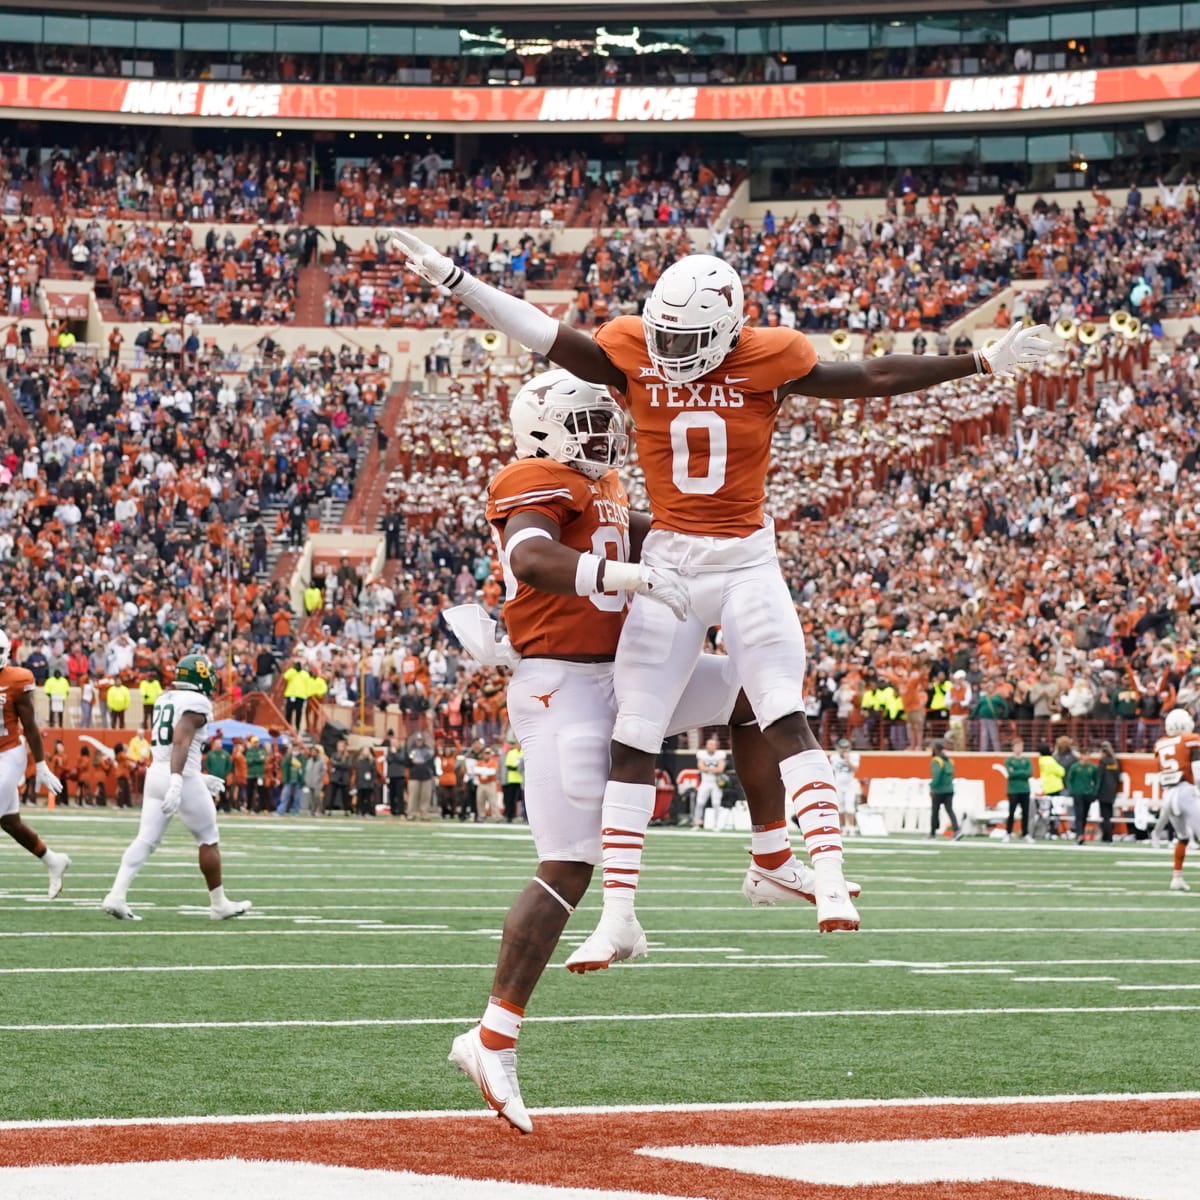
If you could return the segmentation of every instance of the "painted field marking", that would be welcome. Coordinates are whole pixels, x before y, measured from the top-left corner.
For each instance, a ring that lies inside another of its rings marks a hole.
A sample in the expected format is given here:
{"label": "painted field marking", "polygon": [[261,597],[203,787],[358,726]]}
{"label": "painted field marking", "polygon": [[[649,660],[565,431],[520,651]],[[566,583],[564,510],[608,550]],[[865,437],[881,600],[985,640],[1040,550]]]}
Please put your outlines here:
{"label": "painted field marking", "polygon": [[[948,936],[1013,936],[1100,934],[1177,936],[1181,934],[1200,933],[1200,927],[1137,927],[1131,926],[1088,928],[1081,931],[1078,926],[1029,928],[1015,927],[980,928],[974,927],[950,927],[880,928],[863,930],[858,940],[887,935],[936,934]],[[406,934],[410,936],[499,937],[500,928],[458,930],[436,925],[385,925],[364,929],[254,929],[246,927],[261,919],[252,913],[238,920],[238,937],[331,936],[355,937]],[[232,928],[199,930],[145,929],[144,924],[137,929],[81,930],[0,931],[0,939],[187,937],[229,936]],[[778,927],[714,929],[710,928],[671,928],[660,931],[671,935],[752,936],[781,932]],[[820,936],[815,929],[787,928],[789,936]],[[586,934],[563,938],[565,944],[583,943]]]}
{"label": "painted field marking", "polygon": [[1141,985],[1137,984],[1125,985],[1119,985],[1116,990],[1127,991],[1164,991],[1187,990],[1200,990],[1200,983],[1185,983],[1181,984],[1169,984]]}
{"label": "painted field marking", "polygon": [[[1080,1103],[1158,1103],[1200,1100],[1200,1090],[1162,1093],[1111,1093],[1032,1095],[997,1097],[958,1096],[898,1098],[839,1098],[824,1100],[802,1100],[549,1107],[530,1110],[544,1116],[576,1116],[637,1114],[775,1112],[834,1109],[846,1110],[944,1107],[1074,1105]],[[249,1125],[288,1122],[302,1124],[351,1121],[385,1121],[471,1118],[492,1121],[496,1116],[491,1110],[477,1106],[469,1109],[451,1110],[336,1111],[319,1113],[245,1113],[217,1115],[121,1117],[47,1118],[0,1121],[0,1130],[41,1130],[65,1128],[128,1127],[134,1126]]]}
{"label": "painted field marking", "polygon": [[[464,963],[262,963],[252,963],[8,967],[0,968],[0,976],[76,975],[141,973],[146,974],[174,974],[240,972],[390,971],[469,970],[493,970],[494,962]],[[825,959],[822,955],[780,954],[755,955],[731,953],[729,958],[717,965],[733,968],[803,967],[807,969],[840,970],[903,969],[915,974],[950,973],[940,969],[950,964],[879,961],[857,962],[816,961]],[[985,970],[976,973],[1012,974],[1014,969],[1085,965],[1141,965],[1190,967],[1200,964],[1200,960],[1140,959],[1106,959],[1102,960],[1055,960],[1038,961],[1010,960],[1004,970],[995,969],[999,964],[983,964]],[[624,965],[630,969],[646,970],[688,967],[707,969],[715,965],[708,962],[686,963],[639,962]],[[1200,984],[1124,985],[1116,990],[1200,990]],[[1046,976],[1045,982],[1085,980],[1105,981],[1116,977],[1102,976]],[[1043,981],[1041,976],[1014,977],[1014,981]],[[563,964],[551,964],[549,970],[561,969]],[[952,967],[954,973],[964,973],[960,967]]]}
{"label": "painted field marking", "polygon": [[1047,983],[1051,984],[1070,983],[1085,983],[1116,982],[1118,977],[1108,976],[1015,976],[1009,981],[1015,983]]}
{"label": "painted field marking", "polygon": [[916,975],[1008,975],[1013,972],[1008,968],[966,968],[956,967],[940,968],[921,968],[913,969],[910,973]]}
{"label": "painted field marking", "polygon": [[[834,1009],[738,1012],[701,1012],[634,1014],[627,1013],[559,1015],[527,1017],[525,1023],[550,1024],[628,1022],[657,1022],[769,1020],[827,1018],[876,1018],[1021,1016],[1047,1016],[1093,1014],[1163,1013],[1200,1012],[1200,1005],[1169,1004],[1165,1005],[952,1008]],[[141,1030],[151,1031],[322,1028],[428,1027],[477,1024],[478,1014],[463,1017],[315,1019],[289,1019],[242,1021],[210,1021],[29,1024],[1,1024],[0,1031],[27,1033],[103,1032]]]}

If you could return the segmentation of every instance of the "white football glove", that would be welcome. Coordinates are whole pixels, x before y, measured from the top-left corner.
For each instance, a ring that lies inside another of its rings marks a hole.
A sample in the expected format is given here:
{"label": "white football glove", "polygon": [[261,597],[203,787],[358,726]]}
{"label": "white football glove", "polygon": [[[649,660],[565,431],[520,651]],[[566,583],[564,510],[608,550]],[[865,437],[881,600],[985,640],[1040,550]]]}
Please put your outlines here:
{"label": "white football glove", "polygon": [[991,346],[977,352],[976,357],[982,374],[1009,375],[1017,369],[1034,367],[1055,349],[1055,344],[1041,335],[1050,332],[1046,325],[1025,326],[1013,325],[1004,336]]}
{"label": "white football glove", "polygon": [[172,774],[165,794],[161,802],[161,810],[165,816],[172,816],[179,810],[182,798],[183,782],[182,775]]}
{"label": "white football glove", "polygon": [[690,606],[690,596],[685,582],[675,572],[639,564],[640,581],[631,590],[666,606],[680,622],[686,619]]}
{"label": "white football glove", "polygon": [[226,790],[226,783],[224,779],[210,774],[202,774],[201,779],[212,797],[217,797]]}
{"label": "white football glove", "polygon": [[462,278],[462,273],[449,257],[441,253],[413,234],[403,229],[394,229],[389,233],[388,244],[389,249],[403,254],[411,268],[433,285],[451,286]]}
{"label": "white football glove", "polygon": [[42,761],[35,764],[35,779],[37,787],[44,787],[51,795],[56,796],[62,792],[63,785],[60,779],[51,771],[46,762]]}

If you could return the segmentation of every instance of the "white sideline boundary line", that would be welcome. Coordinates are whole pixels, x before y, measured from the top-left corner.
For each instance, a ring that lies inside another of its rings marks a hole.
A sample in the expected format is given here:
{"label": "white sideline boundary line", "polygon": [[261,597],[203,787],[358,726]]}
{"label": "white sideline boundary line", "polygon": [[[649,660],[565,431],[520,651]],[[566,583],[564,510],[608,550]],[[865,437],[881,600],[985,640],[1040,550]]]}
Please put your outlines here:
{"label": "white sideline boundary line", "polygon": [[[1200,1091],[1157,1093],[1116,1093],[1033,1095],[998,1097],[956,1096],[870,1099],[860,1098],[847,1099],[612,1106],[579,1106],[533,1109],[535,1114],[547,1117],[605,1115],[730,1112],[782,1112],[799,1110],[958,1107],[975,1106],[1058,1105],[1084,1103],[1154,1103],[1200,1100]],[[459,1118],[494,1119],[493,1111],[478,1108],[463,1110],[357,1111],[306,1113],[245,1114],[117,1118],[113,1117],[0,1121],[0,1131],[111,1127],[215,1125],[252,1125],[282,1122],[300,1123],[413,1120]]]}
{"label": "white sideline boundary line", "polygon": [[[718,948],[704,951],[708,953],[728,952],[734,960],[752,958],[762,961],[694,964],[698,967],[784,967],[837,970],[876,969],[898,969],[921,973],[947,969],[960,972],[967,968],[980,967],[991,973],[1006,973],[1021,969],[1037,970],[1057,966],[1118,966],[1125,965],[1181,967],[1200,965],[1200,959],[997,960],[951,964],[942,962],[888,961],[849,962],[813,961],[818,955],[770,955],[756,956]],[[254,962],[237,964],[108,965],[55,967],[0,967],[0,976],[44,975],[220,973],[229,972],[466,970],[493,970],[496,963],[292,963],[266,964]],[[1117,990],[1200,990],[1200,984],[1126,985]],[[638,968],[692,966],[678,963],[633,963],[625,965]],[[1045,977],[1048,982],[1077,981],[1081,979],[1109,980],[1108,976],[1082,977]],[[1031,981],[1033,977],[1022,977],[1020,981]],[[551,971],[562,964],[550,964]]]}
{"label": "white sideline boundary line", "polygon": [[[1169,1004],[1165,1005],[951,1008],[919,1008],[667,1013],[554,1015],[526,1018],[526,1023],[549,1024],[781,1019],[997,1016],[1039,1016],[1054,1015],[1199,1012],[1199,1004]],[[205,1021],[35,1024],[1,1024],[0,1032],[42,1033],[99,1032],[142,1030],[153,1031],[318,1028],[342,1028],[472,1026],[478,1023],[478,1016],[463,1017],[365,1018],[335,1020],[293,1019],[247,1021]]]}

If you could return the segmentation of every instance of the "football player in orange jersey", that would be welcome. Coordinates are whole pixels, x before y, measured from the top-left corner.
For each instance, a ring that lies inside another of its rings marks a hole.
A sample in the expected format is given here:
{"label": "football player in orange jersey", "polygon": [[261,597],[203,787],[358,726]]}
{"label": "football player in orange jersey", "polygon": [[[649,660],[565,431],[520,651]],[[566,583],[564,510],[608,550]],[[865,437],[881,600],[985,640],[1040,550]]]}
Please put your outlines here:
{"label": "football player in orange jersey", "polygon": [[720,624],[738,676],[774,754],[818,879],[818,926],[822,931],[857,930],[860,921],[845,886],[835,784],[831,768],[804,716],[805,643],[795,607],[777,563],[773,527],[763,508],[771,440],[781,400],[793,394],[825,398],[853,398],[907,393],[978,374],[997,374],[1036,364],[1053,348],[1042,326],[1014,327],[990,348],[957,356],[886,356],[855,363],[821,363],[805,335],[785,328],[744,328],[743,286],[732,266],[711,255],[689,255],[671,264],[656,281],[641,318],[621,316],[588,335],[476,279],[406,230],[395,230],[391,242],[425,278],[450,290],[485,321],[580,377],[622,392],[635,430],[654,522],[641,551],[644,566],[679,571],[687,580],[690,610],[683,621],[647,596],[635,596],[622,632],[614,676],[618,706],[602,825],[614,833],[605,843],[603,913],[596,931],[567,961],[575,971],[594,970],[628,954],[643,935],[633,910],[644,837],[654,802],[654,755],[701,652],[707,628]]}
{"label": "football player in orange jersey", "polygon": [[[632,512],[617,473],[627,449],[623,415],[608,391],[554,369],[526,383],[514,399],[510,416],[518,459],[500,470],[489,485],[487,513],[495,533],[508,590],[504,613],[508,637],[497,644],[494,621],[474,603],[445,611],[446,619],[468,651],[483,663],[514,666],[507,694],[509,716],[525,756],[525,811],[539,860],[536,874],[506,916],[492,992],[480,1025],[455,1039],[450,1060],[476,1082],[488,1103],[515,1127],[527,1133],[532,1127],[517,1080],[515,1046],[526,1005],[604,851],[601,817],[616,703],[614,691],[614,661],[630,590],[682,613],[687,595],[670,574],[632,562],[650,525],[646,514]],[[758,855],[782,882],[743,889],[752,904],[813,901],[814,874],[794,860],[788,840],[783,791],[777,767],[725,656],[703,655],[668,724],[668,732],[728,724],[753,821],[773,834],[780,848],[774,855]],[[644,937],[622,958],[645,954]]]}
{"label": "football player in orange jersey", "polygon": [[1194,720],[1187,710],[1176,708],[1167,713],[1164,720],[1164,736],[1155,743],[1154,752],[1159,768],[1159,780],[1163,790],[1163,811],[1168,812],[1176,834],[1173,870],[1170,891],[1191,891],[1183,876],[1183,866],[1189,841],[1194,837],[1200,837],[1200,795],[1197,762],[1200,758],[1200,736],[1194,732]]}
{"label": "football player in orange jersey", "polygon": [[50,850],[20,815],[20,791],[25,779],[27,752],[21,741],[22,730],[34,759],[36,784],[57,797],[64,786],[47,765],[41,733],[36,722],[33,704],[34,678],[30,671],[11,664],[11,643],[7,634],[0,630],[0,808],[0,828],[45,865],[49,873],[48,896],[53,900],[63,889],[63,877],[72,863],[68,855]]}

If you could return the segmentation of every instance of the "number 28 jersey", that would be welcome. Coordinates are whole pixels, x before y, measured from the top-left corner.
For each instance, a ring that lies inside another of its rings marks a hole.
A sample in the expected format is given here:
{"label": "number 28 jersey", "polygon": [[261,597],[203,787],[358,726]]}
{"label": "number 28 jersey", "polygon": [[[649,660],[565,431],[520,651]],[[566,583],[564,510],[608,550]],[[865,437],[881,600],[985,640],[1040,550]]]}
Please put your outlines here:
{"label": "number 28 jersey", "polygon": [[746,328],[735,348],[714,371],[691,383],[677,384],[662,381],[651,365],[640,318],[624,315],[598,329],[594,338],[627,380],[625,402],[635,425],[638,459],[643,469],[655,529],[720,538],[745,538],[763,527],[766,478],[778,408],[777,390],[788,381],[806,376],[817,362],[816,350],[803,334],[783,328]]}
{"label": "number 28 jersey", "polygon": [[550,518],[559,526],[561,543],[575,550],[627,562],[629,547],[629,502],[615,470],[594,481],[554,459],[519,459],[501,469],[489,484],[486,515],[496,531],[507,588],[503,616],[510,640],[522,656],[614,656],[628,601],[624,590],[582,597],[548,594],[519,582],[513,573],[501,537],[507,521],[521,512],[535,512]]}
{"label": "number 28 jersey", "polygon": [[201,754],[206,739],[207,725],[214,714],[211,699],[199,692],[180,689],[170,689],[163,693],[154,704],[151,735],[152,766],[162,764],[169,767],[175,730],[178,720],[186,713],[196,713],[203,717],[205,724],[198,729],[189,748],[184,774],[201,774]]}

